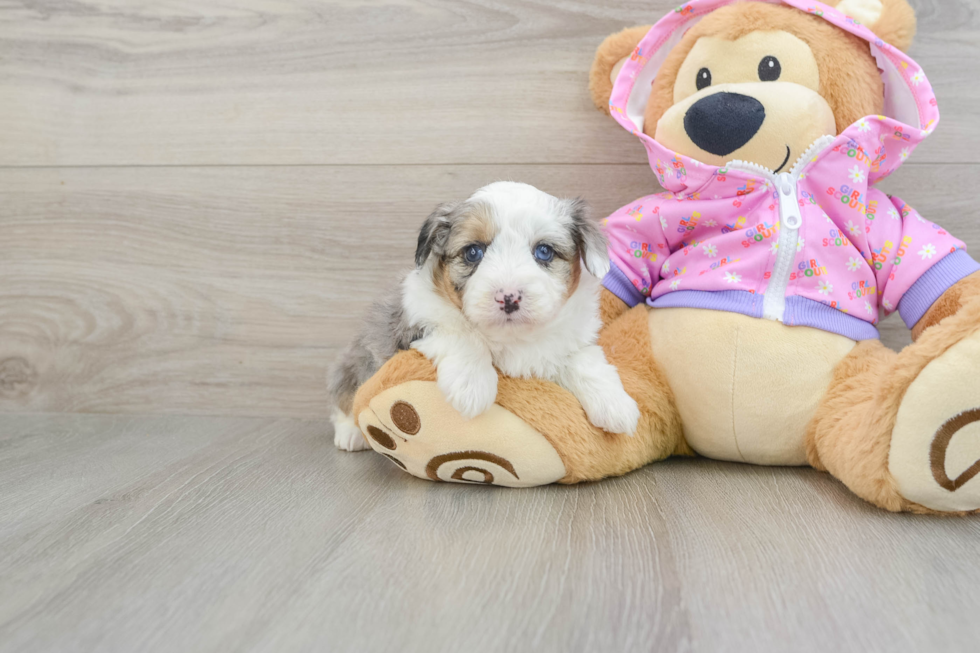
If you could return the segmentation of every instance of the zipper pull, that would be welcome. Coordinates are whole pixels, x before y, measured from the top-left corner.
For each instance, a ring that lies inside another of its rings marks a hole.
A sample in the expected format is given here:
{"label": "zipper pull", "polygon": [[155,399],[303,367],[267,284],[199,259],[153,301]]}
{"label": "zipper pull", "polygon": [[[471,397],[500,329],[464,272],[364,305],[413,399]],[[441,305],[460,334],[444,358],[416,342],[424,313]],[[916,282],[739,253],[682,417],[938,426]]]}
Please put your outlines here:
{"label": "zipper pull", "polygon": [[779,198],[780,214],[780,218],[784,226],[789,229],[794,230],[802,226],[802,216],[799,209],[796,190],[797,188],[796,181],[790,173],[784,172],[778,175],[776,179],[776,185]]}

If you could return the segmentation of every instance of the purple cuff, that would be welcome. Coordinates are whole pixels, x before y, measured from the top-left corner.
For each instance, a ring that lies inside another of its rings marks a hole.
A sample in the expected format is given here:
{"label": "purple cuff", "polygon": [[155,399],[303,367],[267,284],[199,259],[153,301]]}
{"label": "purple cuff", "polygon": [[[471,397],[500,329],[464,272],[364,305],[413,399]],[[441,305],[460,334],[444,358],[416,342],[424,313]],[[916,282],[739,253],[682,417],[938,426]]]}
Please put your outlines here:
{"label": "purple cuff", "polygon": [[965,250],[958,250],[947,255],[922,275],[905,294],[899,303],[898,312],[909,329],[913,328],[937,300],[944,294],[947,289],[967,276],[980,270],[980,264],[973,260]]}
{"label": "purple cuff", "polygon": [[615,263],[611,263],[609,271],[602,281],[603,286],[631,307],[641,303],[645,300],[645,296],[639,292],[626,275],[617,267]]}

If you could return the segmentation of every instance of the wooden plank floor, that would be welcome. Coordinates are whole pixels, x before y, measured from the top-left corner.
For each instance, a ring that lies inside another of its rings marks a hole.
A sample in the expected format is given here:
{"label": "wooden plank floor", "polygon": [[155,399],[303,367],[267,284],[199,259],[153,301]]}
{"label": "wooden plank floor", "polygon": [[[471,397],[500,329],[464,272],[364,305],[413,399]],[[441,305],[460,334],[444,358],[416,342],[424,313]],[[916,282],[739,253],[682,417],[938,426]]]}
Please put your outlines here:
{"label": "wooden plank floor", "polygon": [[[677,0],[338,0],[158,0],[0,1],[0,652],[89,651],[714,651],[975,651],[980,637],[980,520],[887,515],[857,500],[835,481],[812,470],[764,468],[700,461],[668,461],[601,484],[516,491],[432,484],[409,477],[375,454],[335,453],[325,419],[324,373],[335,352],[355,331],[361,311],[411,261],[415,232],[433,205],[500,178],[527,181],[556,194],[584,196],[602,214],[657,189],[638,143],[591,106],[586,87],[592,52],[605,35],[629,25],[652,23]],[[980,230],[972,195],[980,170],[980,12],[976,0],[913,0],[921,22],[912,52],[936,88],[943,119],[936,132],[884,186],[980,250]],[[903,325],[894,318],[883,325],[884,340],[895,348],[909,341]]]}
{"label": "wooden plank floor", "polygon": [[[592,55],[603,37],[627,26],[653,23],[678,5],[675,0],[557,0],[533,2],[519,0],[343,0],[250,0],[243,2],[160,0],[47,0],[43,2],[8,2],[0,5],[0,78],[4,91],[0,97],[0,165],[213,165],[433,163],[638,163],[645,159],[634,139],[594,111],[585,86]],[[980,134],[974,111],[980,100],[980,16],[974,0],[913,0],[921,24],[912,55],[924,65],[943,110],[943,126],[915,155],[918,162],[976,163],[976,148],[965,145]]]}
{"label": "wooden plank floor", "polygon": [[[500,178],[528,181],[556,194],[584,196],[601,215],[658,189],[637,141],[590,105],[586,78],[594,49],[604,36],[626,25],[649,23],[673,8],[676,0],[545,1],[501,0],[386,0],[327,2],[310,0],[178,1],[49,0],[42,3],[0,3],[0,351],[0,411],[149,413],[322,417],[324,372],[340,346],[351,337],[367,304],[412,262],[414,233],[433,206]],[[896,175],[882,184],[980,251],[980,228],[970,190],[980,173],[980,84],[980,16],[975,0],[916,0],[921,26],[911,53],[923,64],[937,91],[943,123]],[[883,329],[886,343],[897,348],[910,340],[902,322],[893,318]]]}
{"label": "wooden plank floor", "polygon": [[975,651],[980,629],[980,520],[890,515],[859,501],[828,475],[804,470],[682,460],[658,464],[621,478],[582,486],[513,490],[431,483],[413,478],[373,453],[337,454],[322,422],[272,418],[60,415],[5,416],[0,437],[0,651],[361,651]]}

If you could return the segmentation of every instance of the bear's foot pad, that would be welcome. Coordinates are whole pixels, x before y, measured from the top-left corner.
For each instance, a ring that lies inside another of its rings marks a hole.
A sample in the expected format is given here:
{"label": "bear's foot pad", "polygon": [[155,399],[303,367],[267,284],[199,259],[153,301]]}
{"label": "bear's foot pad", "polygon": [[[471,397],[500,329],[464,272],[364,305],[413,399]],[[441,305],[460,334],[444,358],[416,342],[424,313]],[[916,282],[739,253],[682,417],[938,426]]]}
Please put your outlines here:
{"label": "bear's foot pad", "polygon": [[948,512],[966,512],[980,510],[980,330],[955,345],[927,365],[907,389],[896,417],[889,457],[889,469],[902,495],[908,500],[934,510]]}
{"label": "bear's foot pad", "polygon": [[553,483],[566,476],[565,466],[557,451],[543,435],[512,413],[496,404],[483,414],[471,420],[465,420],[447,403],[436,383],[429,381],[409,381],[377,394],[358,417],[358,422],[372,448],[412,475],[428,480],[513,487],[528,487]]}

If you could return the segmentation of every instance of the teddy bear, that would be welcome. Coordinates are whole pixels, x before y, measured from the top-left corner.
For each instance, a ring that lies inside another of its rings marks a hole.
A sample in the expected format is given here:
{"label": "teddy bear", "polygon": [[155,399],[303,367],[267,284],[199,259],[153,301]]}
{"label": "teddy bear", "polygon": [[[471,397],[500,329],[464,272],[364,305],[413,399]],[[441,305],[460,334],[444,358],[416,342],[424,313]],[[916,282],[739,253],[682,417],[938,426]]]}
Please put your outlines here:
{"label": "teddy bear", "polygon": [[[600,344],[642,412],[635,436],[604,432],[590,424],[573,395],[546,380],[500,377],[496,403],[483,414],[466,421],[443,399],[432,364],[415,350],[398,353],[358,390],[353,412],[368,444],[411,475],[430,480],[519,487],[588,481],[619,475],[671,456],[694,456],[761,465],[807,465],[830,473],[860,498],[889,511],[958,514],[980,511],[980,267],[958,239],[905,203],[873,187],[900,165],[939,122],[938,104],[922,69],[904,53],[915,34],[915,15],[905,0],[845,0],[829,4],[800,0],[693,0],[652,25],[627,29],[607,38],[598,48],[589,79],[594,103],[640,141],[662,190],[628,203],[603,221],[612,267],[602,284]],[[913,343],[896,354],[878,340],[878,316],[897,311],[912,332]]]}

